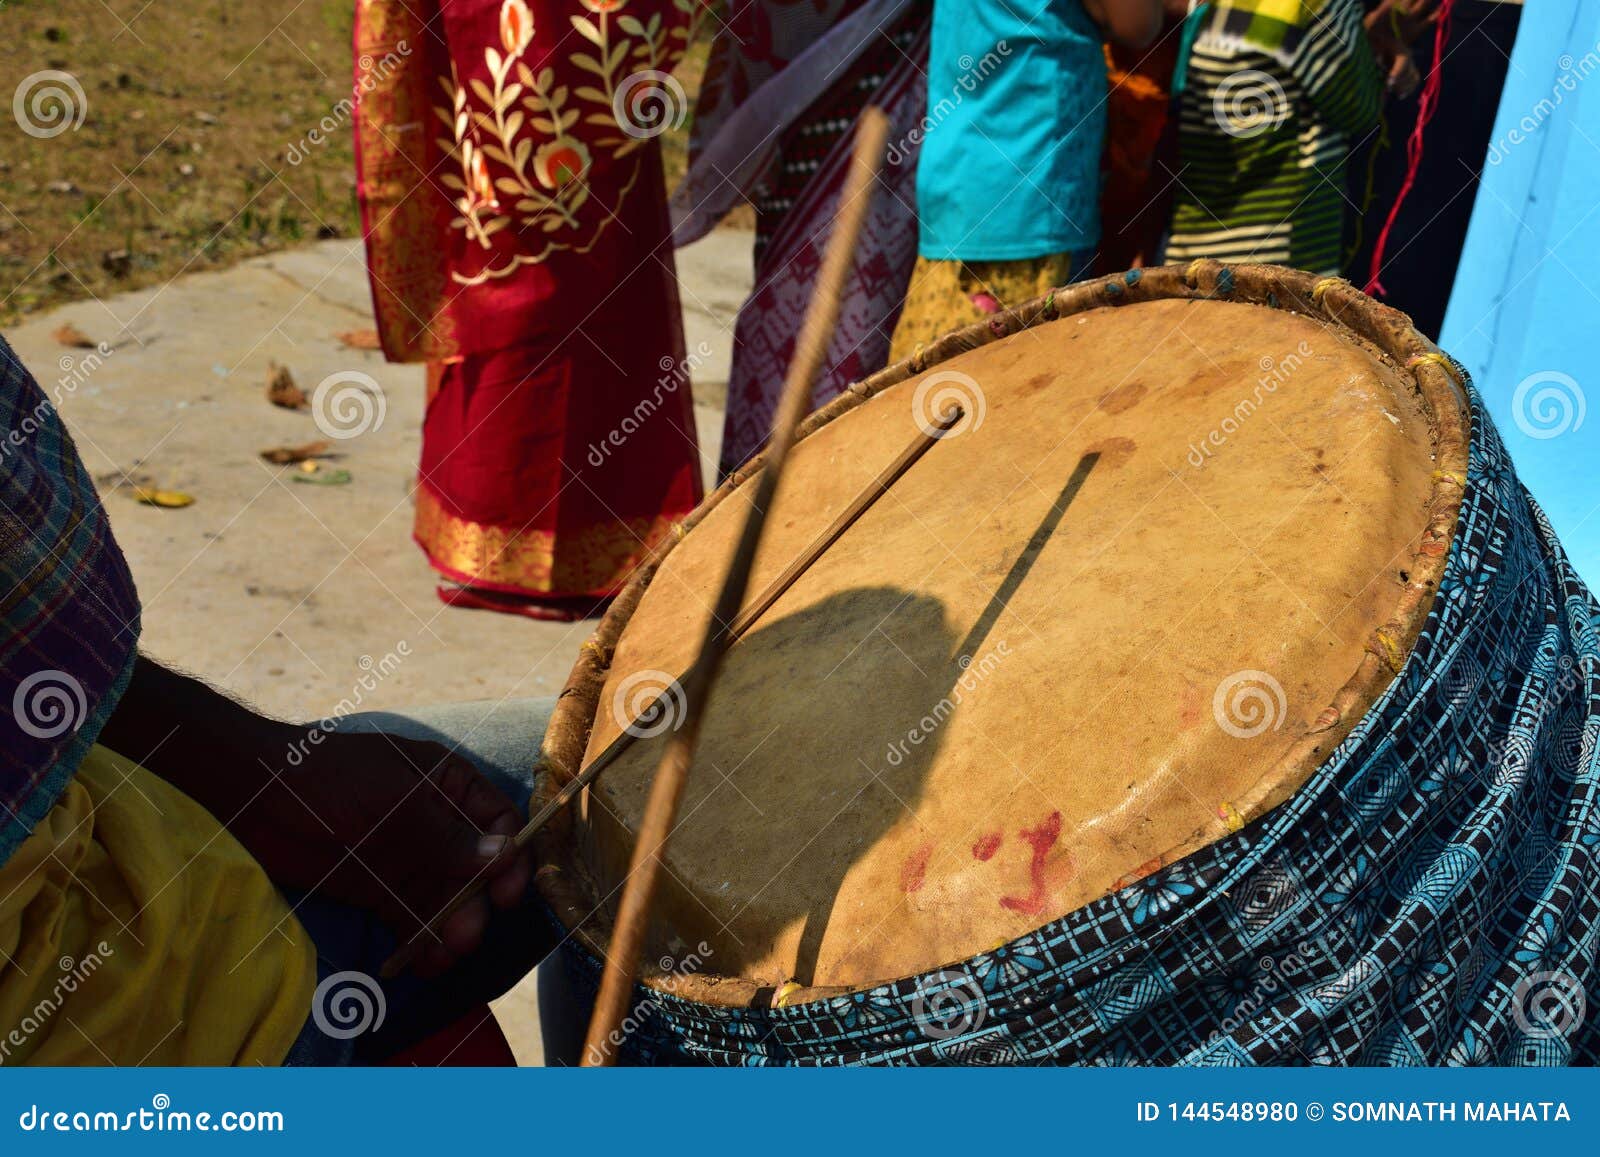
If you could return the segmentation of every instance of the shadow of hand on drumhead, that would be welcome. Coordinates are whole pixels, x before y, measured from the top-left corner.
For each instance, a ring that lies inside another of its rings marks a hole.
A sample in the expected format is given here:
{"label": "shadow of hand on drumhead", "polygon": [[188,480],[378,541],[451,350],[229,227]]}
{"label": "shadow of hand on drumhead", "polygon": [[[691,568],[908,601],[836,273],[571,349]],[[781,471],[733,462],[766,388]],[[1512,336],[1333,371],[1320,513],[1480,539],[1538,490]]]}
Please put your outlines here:
{"label": "shadow of hand on drumhead", "polygon": [[[726,930],[710,938],[715,970],[829,983],[828,974],[876,938],[877,927],[926,870],[914,813],[940,744],[940,727],[953,708],[949,693],[961,670],[954,658],[957,635],[938,600],[885,586],[842,590],[750,632],[728,656],[711,702],[671,855],[675,876],[707,901],[713,929],[726,920]],[[852,895],[881,894],[884,903],[836,915],[834,907],[842,885],[859,865],[867,878],[852,880]],[[885,865],[880,855],[863,864],[864,854],[890,835],[912,847],[908,862]],[[695,924],[708,912],[688,913]]]}
{"label": "shadow of hand on drumhead", "polygon": [[[1099,460],[1094,452],[1085,455],[964,633],[939,599],[890,586],[846,586],[818,598],[815,585],[848,583],[850,573],[807,576],[785,600],[813,602],[756,627],[730,651],[713,693],[678,828],[673,834],[668,888],[680,901],[660,926],[670,937],[706,939],[713,949],[711,965],[719,973],[821,986],[860,984],[895,976],[907,904],[939,904],[940,854],[965,841],[965,823],[982,815],[983,801],[966,799],[967,769],[939,759],[949,721],[968,701],[990,692],[984,685],[1006,648],[992,637],[1008,606]],[[921,804],[931,795],[945,806],[932,812]]]}

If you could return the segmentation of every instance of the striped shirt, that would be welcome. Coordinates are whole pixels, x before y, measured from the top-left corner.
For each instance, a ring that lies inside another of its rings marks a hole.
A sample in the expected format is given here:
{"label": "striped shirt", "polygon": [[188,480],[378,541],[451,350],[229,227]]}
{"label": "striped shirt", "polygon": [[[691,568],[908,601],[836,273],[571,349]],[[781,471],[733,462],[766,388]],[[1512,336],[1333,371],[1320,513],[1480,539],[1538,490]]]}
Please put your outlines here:
{"label": "striped shirt", "polygon": [[1344,166],[1352,146],[1376,127],[1382,86],[1362,25],[1360,0],[1331,0],[1311,18],[1291,49],[1274,53],[1207,28],[1198,35],[1188,64],[1179,120],[1180,173],[1167,259],[1176,263],[1201,258],[1278,263],[1328,275],[1339,272],[1344,205]]}

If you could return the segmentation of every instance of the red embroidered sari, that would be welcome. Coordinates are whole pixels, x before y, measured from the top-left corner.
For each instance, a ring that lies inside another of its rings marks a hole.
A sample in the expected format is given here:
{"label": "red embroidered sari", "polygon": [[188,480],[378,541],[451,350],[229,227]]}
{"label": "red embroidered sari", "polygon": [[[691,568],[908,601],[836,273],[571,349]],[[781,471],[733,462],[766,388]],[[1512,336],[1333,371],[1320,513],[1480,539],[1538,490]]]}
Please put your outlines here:
{"label": "red embroidered sari", "polygon": [[644,553],[699,501],[702,490],[657,134],[682,115],[682,91],[670,74],[704,9],[695,0],[358,0],[355,49],[359,192],[379,336],[390,360],[432,362],[416,501],[415,537],[437,570],[466,589],[440,589],[445,600],[568,618],[617,591]]}

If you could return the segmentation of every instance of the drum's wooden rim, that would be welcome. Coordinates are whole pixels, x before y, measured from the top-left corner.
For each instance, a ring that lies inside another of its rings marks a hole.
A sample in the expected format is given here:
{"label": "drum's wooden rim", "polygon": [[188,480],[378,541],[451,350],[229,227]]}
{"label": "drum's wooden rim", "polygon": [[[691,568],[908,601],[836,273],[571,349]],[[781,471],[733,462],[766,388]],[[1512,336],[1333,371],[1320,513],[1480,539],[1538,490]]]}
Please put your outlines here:
{"label": "drum's wooden rim", "polygon": [[[1301,783],[1321,764],[1395,677],[1414,645],[1431,607],[1460,510],[1468,461],[1471,416],[1465,391],[1450,364],[1404,313],[1378,303],[1345,281],[1272,266],[1200,262],[1130,272],[1055,290],[1039,299],[943,337],[906,360],[868,377],[810,415],[800,427],[801,439],[893,386],[953,357],[1027,328],[1091,309],[1164,299],[1221,300],[1254,304],[1307,316],[1355,339],[1412,384],[1431,429],[1435,465],[1425,527],[1392,617],[1370,634],[1358,669],[1280,763],[1281,774],[1267,780]],[[664,558],[688,532],[762,467],[759,455],[724,481],[639,567],[584,646],[559,697],[545,737],[535,808],[581,768],[614,647]],[[586,950],[603,959],[611,920],[575,862],[571,810],[555,817],[535,838],[539,889],[565,928]],[[705,973],[663,975],[647,967],[640,982],[684,999],[720,1006],[746,1007],[773,1003],[775,991],[748,979]],[[888,977],[850,988],[802,988],[783,992],[785,1006],[895,981]],[[1256,816],[1283,801],[1265,787],[1258,798],[1237,801],[1240,814]],[[1162,866],[1190,854],[1209,840],[1175,848],[1158,860]]]}

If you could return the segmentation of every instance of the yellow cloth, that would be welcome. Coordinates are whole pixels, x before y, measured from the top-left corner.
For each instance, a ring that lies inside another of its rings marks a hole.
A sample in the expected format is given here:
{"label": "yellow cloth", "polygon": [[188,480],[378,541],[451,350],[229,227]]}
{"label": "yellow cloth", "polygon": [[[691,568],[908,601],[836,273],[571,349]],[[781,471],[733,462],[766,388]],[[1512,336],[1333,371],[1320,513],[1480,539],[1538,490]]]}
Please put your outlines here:
{"label": "yellow cloth", "polygon": [[97,745],[89,753],[60,800],[0,870],[0,1064],[81,1065],[220,1065],[281,1063],[308,1017],[316,976],[315,947],[259,865],[200,805],[145,769]]}
{"label": "yellow cloth", "polygon": [[1001,308],[1014,308],[1069,282],[1072,277],[1072,253],[1060,252],[1037,258],[999,261],[968,261],[917,259],[903,309],[891,340],[890,365],[908,359],[921,347],[957,329],[982,321]]}

